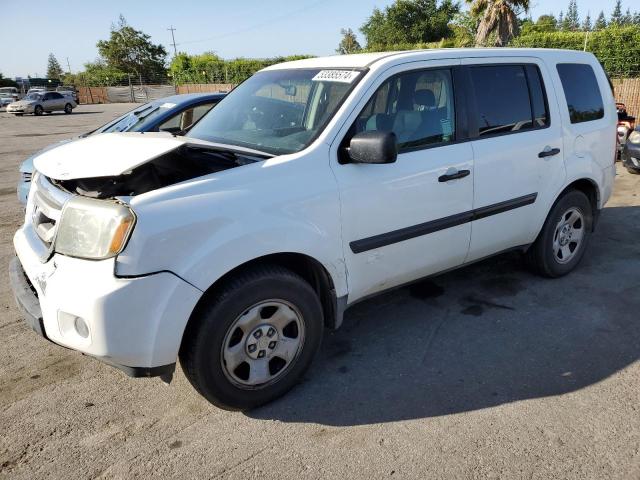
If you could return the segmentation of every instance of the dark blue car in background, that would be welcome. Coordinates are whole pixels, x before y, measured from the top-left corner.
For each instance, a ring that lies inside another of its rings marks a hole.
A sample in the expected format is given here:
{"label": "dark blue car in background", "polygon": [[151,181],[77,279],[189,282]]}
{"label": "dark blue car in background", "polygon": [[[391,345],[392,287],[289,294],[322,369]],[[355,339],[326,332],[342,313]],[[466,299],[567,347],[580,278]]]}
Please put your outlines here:
{"label": "dark blue car in background", "polygon": [[221,100],[225,97],[225,93],[199,93],[197,94],[186,94],[170,96],[141,105],[97,129],[74,138],[53,144],[27,158],[20,166],[20,178],[17,191],[19,200],[22,204],[26,204],[33,172],[33,159],[45,151],[74,140],[96,134],[118,132],[152,132],[165,131],[171,133],[177,133],[188,128],[194,124]]}

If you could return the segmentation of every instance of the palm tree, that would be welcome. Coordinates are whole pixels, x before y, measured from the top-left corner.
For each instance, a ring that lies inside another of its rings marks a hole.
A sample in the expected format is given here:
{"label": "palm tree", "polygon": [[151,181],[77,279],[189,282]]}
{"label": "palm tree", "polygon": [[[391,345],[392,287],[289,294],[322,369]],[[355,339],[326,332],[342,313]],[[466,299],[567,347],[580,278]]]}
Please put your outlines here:
{"label": "palm tree", "polygon": [[471,8],[471,14],[480,19],[475,38],[476,46],[485,46],[491,34],[495,31],[496,35],[494,45],[499,47],[506,46],[510,40],[519,34],[518,14],[529,9],[529,0],[466,0],[472,3]]}

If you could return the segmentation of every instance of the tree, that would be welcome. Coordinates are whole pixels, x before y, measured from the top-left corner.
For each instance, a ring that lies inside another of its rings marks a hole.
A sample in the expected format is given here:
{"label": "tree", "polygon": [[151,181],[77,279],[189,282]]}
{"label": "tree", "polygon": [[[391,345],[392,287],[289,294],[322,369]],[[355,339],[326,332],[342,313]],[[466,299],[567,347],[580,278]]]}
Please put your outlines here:
{"label": "tree", "polygon": [[640,12],[635,12],[633,16],[633,21],[631,22],[635,25],[640,25]]}
{"label": "tree", "polygon": [[358,41],[356,36],[352,29],[348,28],[349,29],[341,29],[342,39],[336,51],[337,53],[342,54],[350,54],[355,53],[363,49],[362,48]]}
{"label": "tree", "polygon": [[629,25],[633,24],[633,16],[629,8],[628,7],[623,17],[622,18],[622,25]]}
{"label": "tree", "polygon": [[468,11],[463,11],[456,14],[449,26],[453,32],[453,39],[455,47],[470,47],[474,46],[476,33],[479,22],[479,18],[473,15]]}
{"label": "tree", "polygon": [[535,31],[544,32],[551,32],[557,30],[557,19],[551,14],[546,15],[541,15],[536,22],[535,27]]}
{"label": "tree", "polygon": [[97,42],[97,47],[100,55],[108,67],[127,73],[133,73],[138,77],[153,78],[165,75],[165,61],[167,53],[163,46],[154,44],[150,41],[150,36],[141,31],[135,29],[128,25],[124,17],[121,14],[117,25],[112,25],[109,40],[102,40]]}
{"label": "tree", "polygon": [[395,0],[394,3],[382,10],[375,8],[370,16],[360,29],[365,36],[368,49],[383,48],[396,45],[407,44],[413,44],[438,41],[451,36],[452,31],[449,25],[455,14],[459,12],[459,5],[450,0]]}
{"label": "tree", "polygon": [[623,18],[622,13],[621,0],[617,0],[613,11],[610,20],[609,24],[614,24],[619,26],[622,25]]}
{"label": "tree", "polygon": [[607,27],[607,22],[603,11],[601,11],[598,16],[594,25],[594,30],[599,30],[603,29]]}
{"label": "tree", "polygon": [[585,31],[590,31],[594,28],[593,27],[591,19],[589,11],[582,24],[582,30]]}
{"label": "tree", "polygon": [[16,82],[10,79],[6,78],[5,79],[3,75],[0,71],[0,87],[17,87],[18,85]]}
{"label": "tree", "polygon": [[47,72],[46,74],[48,79],[60,79],[63,74],[62,68],[53,53],[50,53],[48,57]]}
{"label": "tree", "polygon": [[491,35],[495,33],[494,45],[499,47],[507,45],[511,39],[519,35],[519,31],[518,14],[529,9],[529,0],[473,0],[471,7],[471,12],[482,17],[476,34],[476,45],[481,46],[486,45]]}
{"label": "tree", "polygon": [[563,30],[572,31],[577,31],[580,27],[580,23],[577,6],[576,0],[570,0],[569,3],[567,13],[564,20]]}

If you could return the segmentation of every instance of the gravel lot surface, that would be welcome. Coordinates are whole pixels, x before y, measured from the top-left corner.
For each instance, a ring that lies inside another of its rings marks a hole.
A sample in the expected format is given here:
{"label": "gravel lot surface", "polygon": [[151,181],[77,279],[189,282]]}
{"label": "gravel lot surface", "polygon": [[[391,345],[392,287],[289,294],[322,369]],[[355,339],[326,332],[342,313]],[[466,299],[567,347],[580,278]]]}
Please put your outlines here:
{"label": "gravel lot surface", "polygon": [[349,310],[342,330],[327,334],[320,355],[302,383],[282,400],[248,413],[231,413],[215,409],[195,393],[179,369],[170,387],[155,379],[134,380],[103,364],[44,341],[24,326],[9,290],[7,266],[13,253],[12,236],[23,216],[15,194],[19,162],[45,145],[95,128],[133,106],[119,105],[80,106],[73,114],[15,118],[0,112],[0,445],[0,477],[13,478],[343,478],[640,478],[640,179],[619,167],[615,195],[606,207],[583,264],[572,274],[559,280],[540,279],[523,270],[517,253],[499,257],[364,302]]}

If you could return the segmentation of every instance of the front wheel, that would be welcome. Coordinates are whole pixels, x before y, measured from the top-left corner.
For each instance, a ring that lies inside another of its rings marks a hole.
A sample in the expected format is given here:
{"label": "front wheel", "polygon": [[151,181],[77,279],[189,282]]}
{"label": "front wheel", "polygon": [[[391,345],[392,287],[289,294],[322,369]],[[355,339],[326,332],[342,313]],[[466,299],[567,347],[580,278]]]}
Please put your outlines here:
{"label": "front wheel", "polygon": [[580,261],[584,254],[591,234],[593,222],[593,213],[591,204],[587,196],[582,191],[572,190],[563,195],[552,208],[537,239],[525,254],[525,258],[529,266],[534,272],[547,277],[553,278],[565,275],[574,269]]}
{"label": "front wheel", "polygon": [[73,108],[71,104],[67,103],[64,108],[64,113],[67,114],[71,114]]}
{"label": "front wheel", "polygon": [[185,333],[180,354],[180,359],[184,372],[191,383],[205,398],[218,407],[230,410],[246,410],[268,403],[291,389],[310,365],[320,345],[323,331],[322,307],[315,292],[303,278],[288,270],[277,266],[263,266],[237,275],[195,312]]}
{"label": "front wheel", "polygon": [[628,167],[626,167],[627,171],[631,174],[640,174],[640,170],[634,168]]}
{"label": "front wheel", "polygon": [[40,116],[43,114],[43,110],[42,106],[38,105],[36,105],[34,109],[34,115],[39,116]]}

